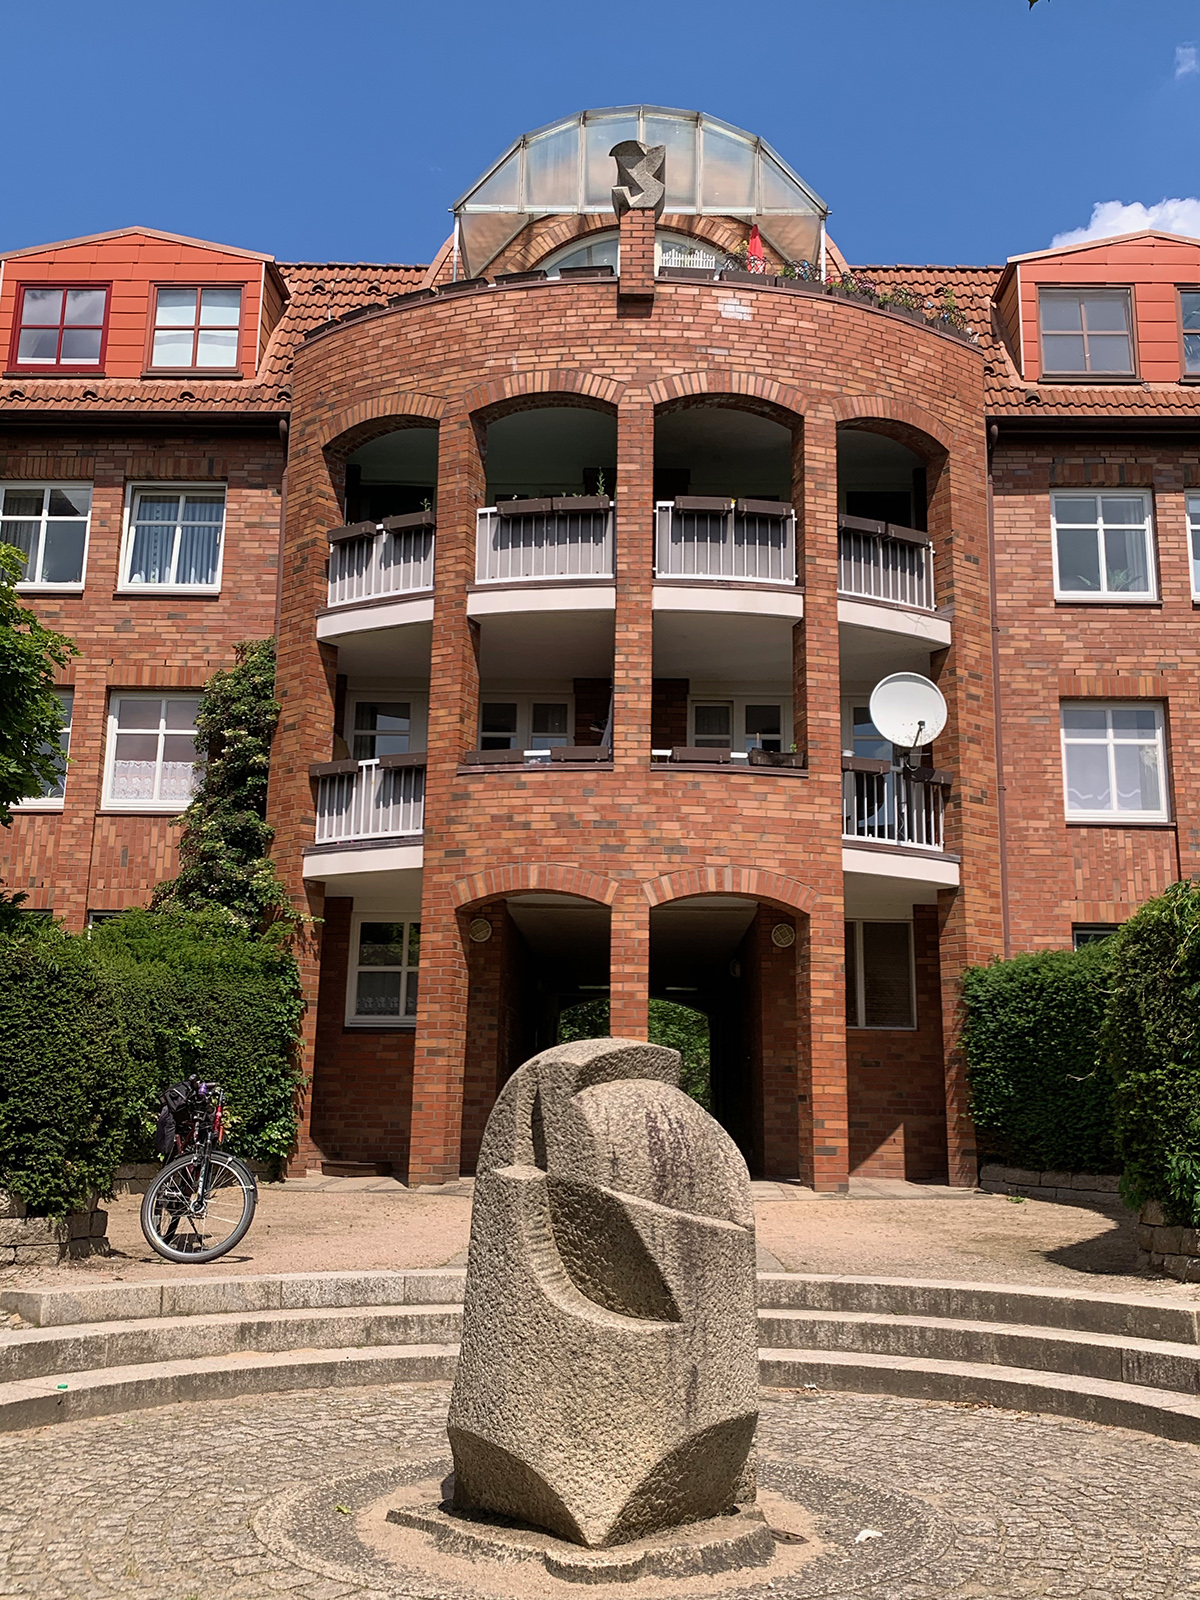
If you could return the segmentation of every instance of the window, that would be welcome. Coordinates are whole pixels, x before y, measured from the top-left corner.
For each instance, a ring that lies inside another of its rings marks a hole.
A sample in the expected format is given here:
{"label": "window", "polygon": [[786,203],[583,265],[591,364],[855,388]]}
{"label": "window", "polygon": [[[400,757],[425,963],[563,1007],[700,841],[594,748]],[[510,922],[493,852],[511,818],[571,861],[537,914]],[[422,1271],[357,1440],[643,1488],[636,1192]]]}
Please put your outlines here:
{"label": "window", "polygon": [[138,488],[133,494],[123,585],[129,587],[218,588],[220,561],[225,507],[224,490],[162,488]]}
{"label": "window", "polygon": [[1166,821],[1167,815],[1162,710],[1157,705],[1128,703],[1112,705],[1082,702],[1062,704],[1061,721],[1066,813],[1068,820],[1098,821],[1131,820]]}
{"label": "window", "polygon": [[1117,932],[1119,925],[1111,924],[1073,924],[1072,929],[1073,950],[1078,950],[1086,946],[1103,941]]}
{"label": "window", "polygon": [[82,587],[92,493],[91,487],[30,485],[4,487],[0,501],[0,541],[17,547],[26,557],[25,573],[19,587]]}
{"label": "window", "polygon": [[109,292],[107,286],[39,287],[21,286],[10,359],[13,366],[25,370],[79,370],[99,372],[103,360]]}
{"label": "window", "polygon": [[1180,291],[1180,306],[1183,364],[1184,374],[1190,376],[1195,375],[1200,376],[1200,290]]}
{"label": "window", "polygon": [[1150,512],[1148,496],[1141,494],[1109,495],[1052,494],[1052,517],[1054,528],[1055,593],[1060,597],[1097,599],[1115,595],[1153,599],[1154,587],[1150,540]]}
{"label": "window", "polygon": [[40,796],[23,801],[21,805],[33,807],[56,807],[61,804],[64,798],[73,709],[73,689],[63,688],[53,690],[60,703],[63,723],[62,728],[56,740],[43,744],[40,748],[43,753],[57,754],[58,775],[57,780],[49,786],[43,786]]}
{"label": "window", "polygon": [[776,752],[783,750],[783,707],[781,702],[757,702],[734,697],[730,700],[696,700],[691,703],[691,742],[693,747],[743,751],[760,750]]}
{"label": "window", "polygon": [[484,750],[548,750],[572,745],[572,706],[568,700],[537,699],[523,696],[511,696],[502,700],[486,701],[481,706],[480,748]]}
{"label": "window", "polygon": [[353,943],[353,954],[348,991],[347,1022],[414,1023],[417,1014],[420,923],[415,921],[377,922],[363,920],[358,924]]}
{"label": "window", "polygon": [[845,925],[846,971],[846,1021],[849,1028],[890,1029],[911,1029],[916,1027],[915,1002],[915,983],[911,923],[904,922],[847,921]]}
{"label": "window", "polygon": [[1200,600],[1200,496],[1189,496],[1187,503],[1192,591],[1193,597]]}
{"label": "window", "polygon": [[110,767],[105,798],[113,805],[164,810],[182,810],[189,802],[195,787],[197,755],[195,744],[198,697],[115,695],[112,700],[109,733]]}
{"label": "window", "polygon": [[1039,298],[1043,374],[1083,375],[1088,374],[1132,375],[1134,371],[1131,331],[1130,295],[1127,289],[1062,290],[1040,289]]}
{"label": "window", "polygon": [[237,368],[242,289],[238,287],[161,287],[157,290],[150,365],[155,368],[232,370]]}
{"label": "window", "polygon": [[412,703],[408,701],[400,702],[358,701],[354,708],[352,735],[352,757],[359,761],[371,761],[385,755],[408,752],[412,748],[413,726]]}

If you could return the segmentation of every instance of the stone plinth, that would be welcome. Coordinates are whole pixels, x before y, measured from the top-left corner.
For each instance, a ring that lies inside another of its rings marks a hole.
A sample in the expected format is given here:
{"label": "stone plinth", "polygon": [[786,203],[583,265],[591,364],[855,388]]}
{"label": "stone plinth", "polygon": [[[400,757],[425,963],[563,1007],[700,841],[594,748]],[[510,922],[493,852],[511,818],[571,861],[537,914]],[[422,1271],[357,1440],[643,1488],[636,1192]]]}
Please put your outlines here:
{"label": "stone plinth", "polygon": [[750,1454],[757,1418],[754,1217],[745,1162],[723,1129],[678,1087],[678,1053],[634,1041],[603,1039],[558,1046],[532,1059],[508,1081],[489,1117],[479,1160],[473,1212],[461,1356],[447,1425],[455,1464],[455,1508],[512,1518],[589,1548],[616,1545],[720,1514],[755,1498]]}

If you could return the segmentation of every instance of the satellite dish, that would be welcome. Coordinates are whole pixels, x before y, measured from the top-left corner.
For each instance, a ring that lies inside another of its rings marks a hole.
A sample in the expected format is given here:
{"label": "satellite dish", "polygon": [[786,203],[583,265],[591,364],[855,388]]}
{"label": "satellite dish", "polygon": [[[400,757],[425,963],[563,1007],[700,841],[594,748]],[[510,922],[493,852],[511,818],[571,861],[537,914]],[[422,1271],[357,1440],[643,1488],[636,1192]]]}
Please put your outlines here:
{"label": "satellite dish", "polygon": [[887,676],[876,685],[870,696],[869,707],[871,721],[884,739],[904,750],[929,744],[943,731],[947,718],[946,703],[938,687],[929,679],[917,673],[902,672]]}

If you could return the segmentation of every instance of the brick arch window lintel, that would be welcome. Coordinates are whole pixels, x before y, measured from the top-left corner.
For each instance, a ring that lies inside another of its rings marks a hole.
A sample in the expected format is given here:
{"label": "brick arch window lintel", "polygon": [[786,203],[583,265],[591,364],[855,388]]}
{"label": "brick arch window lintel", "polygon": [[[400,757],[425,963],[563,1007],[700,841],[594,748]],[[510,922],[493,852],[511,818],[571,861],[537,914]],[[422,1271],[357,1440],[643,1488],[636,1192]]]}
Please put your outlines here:
{"label": "brick arch window lintel", "polygon": [[822,897],[810,886],[780,874],[761,869],[726,867],[686,870],[664,875],[644,882],[642,888],[647,900],[653,908],[674,900],[708,894],[741,895],[807,915]]}

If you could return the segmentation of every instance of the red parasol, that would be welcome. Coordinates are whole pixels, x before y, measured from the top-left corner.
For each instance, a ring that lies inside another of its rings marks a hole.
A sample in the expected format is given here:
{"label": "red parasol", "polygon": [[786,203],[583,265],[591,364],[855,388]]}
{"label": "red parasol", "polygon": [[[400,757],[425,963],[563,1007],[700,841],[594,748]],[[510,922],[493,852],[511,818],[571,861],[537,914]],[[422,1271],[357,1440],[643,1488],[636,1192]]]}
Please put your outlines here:
{"label": "red parasol", "polygon": [[765,272],[765,260],[761,236],[758,225],[754,223],[750,233],[747,254],[748,271],[760,273]]}

